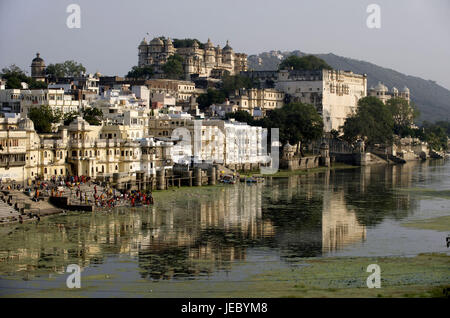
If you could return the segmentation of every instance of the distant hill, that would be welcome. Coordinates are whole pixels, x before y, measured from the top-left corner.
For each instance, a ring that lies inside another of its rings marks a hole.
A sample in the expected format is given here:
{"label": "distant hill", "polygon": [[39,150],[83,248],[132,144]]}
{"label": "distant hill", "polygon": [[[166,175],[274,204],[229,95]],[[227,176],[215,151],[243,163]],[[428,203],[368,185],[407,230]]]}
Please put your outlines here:
{"label": "distant hill", "polygon": [[[335,69],[344,70],[350,70],[356,73],[368,75],[368,88],[375,85],[380,81],[384,83],[390,89],[394,86],[401,90],[405,85],[411,90],[411,99],[418,107],[421,113],[419,121],[427,120],[428,121],[445,120],[450,119],[450,91],[430,80],[425,80],[418,77],[406,75],[391,69],[381,67],[369,62],[338,56],[331,53],[327,54],[313,54],[322,59]],[[300,51],[285,52],[273,51],[262,53],[258,55],[252,55],[248,57],[248,65],[249,69],[258,70],[276,70],[281,60],[290,55],[303,56],[307,54]]]}

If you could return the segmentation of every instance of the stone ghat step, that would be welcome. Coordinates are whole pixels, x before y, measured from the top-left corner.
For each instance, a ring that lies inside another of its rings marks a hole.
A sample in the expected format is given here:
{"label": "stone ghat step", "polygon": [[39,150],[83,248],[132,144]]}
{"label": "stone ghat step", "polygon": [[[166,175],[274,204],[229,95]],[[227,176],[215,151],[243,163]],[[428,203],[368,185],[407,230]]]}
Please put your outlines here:
{"label": "stone ghat step", "polygon": [[12,215],[10,214],[18,215],[19,213],[15,210],[13,206],[8,205],[8,204],[1,201],[0,202],[0,217],[7,217]]}

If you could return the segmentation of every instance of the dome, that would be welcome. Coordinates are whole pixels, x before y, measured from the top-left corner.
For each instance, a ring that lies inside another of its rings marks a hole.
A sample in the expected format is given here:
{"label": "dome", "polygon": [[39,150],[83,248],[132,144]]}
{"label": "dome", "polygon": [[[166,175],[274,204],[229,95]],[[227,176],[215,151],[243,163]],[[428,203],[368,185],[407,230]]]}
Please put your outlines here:
{"label": "dome", "polygon": [[397,93],[398,93],[398,89],[395,87],[393,87],[392,90],[392,92]]}
{"label": "dome", "polygon": [[32,120],[28,118],[24,118],[20,120],[18,124],[19,124],[19,129],[30,131],[33,131],[34,129],[34,124]]}
{"label": "dome", "polygon": [[410,92],[409,88],[405,86],[402,91],[402,92],[409,93],[410,93]]}
{"label": "dome", "polygon": [[288,142],[284,145],[283,150],[286,151],[290,151],[294,150],[295,147],[289,144],[289,142]]}
{"label": "dome", "polygon": [[36,56],[32,61],[33,64],[43,64],[44,62],[44,60],[40,57],[40,53],[36,53]]}
{"label": "dome", "polygon": [[157,37],[153,39],[150,43],[150,45],[154,45],[163,46],[164,44],[162,40],[159,38]]}
{"label": "dome", "polygon": [[388,89],[385,85],[380,82],[378,82],[378,83],[375,87],[374,89],[377,91],[387,92],[388,90]]}
{"label": "dome", "polygon": [[44,60],[40,57],[40,53],[36,53],[36,57],[32,60],[32,65],[30,66],[35,67],[45,67],[45,65]]}
{"label": "dome", "polygon": [[208,40],[206,44],[205,43],[205,48],[208,49],[214,49],[214,46],[208,37]]}
{"label": "dome", "polygon": [[230,45],[229,46],[229,42],[227,39],[226,45],[223,49],[223,51],[232,51],[232,49]]}
{"label": "dome", "polygon": [[145,38],[146,37],[144,37],[140,44],[140,46],[148,45],[148,43]]}

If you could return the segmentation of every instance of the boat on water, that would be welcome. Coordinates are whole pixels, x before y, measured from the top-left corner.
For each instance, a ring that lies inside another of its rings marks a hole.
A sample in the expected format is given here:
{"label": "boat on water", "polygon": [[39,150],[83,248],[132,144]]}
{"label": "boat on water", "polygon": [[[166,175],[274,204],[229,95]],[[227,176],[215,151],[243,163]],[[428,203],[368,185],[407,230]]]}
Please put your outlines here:
{"label": "boat on water", "polygon": [[265,181],[264,177],[260,176],[252,176],[250,177],[245,177],[241,178],[241,181],[244,182],[251,184],[258,183],[263,183]]}
{"label": "boat on water", "polygon": [[226,184],[234,184],[236,183],[236,179],[234,175],[223,175],[220,179],[219,181]]}

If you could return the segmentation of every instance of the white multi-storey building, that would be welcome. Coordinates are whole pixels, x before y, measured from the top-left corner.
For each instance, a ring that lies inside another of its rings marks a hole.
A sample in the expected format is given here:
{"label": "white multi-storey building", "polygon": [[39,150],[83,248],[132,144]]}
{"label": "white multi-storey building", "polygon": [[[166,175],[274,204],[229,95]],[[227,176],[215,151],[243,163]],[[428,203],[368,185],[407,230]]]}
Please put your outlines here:
{"label": "white multi-storey building", "polygon": [[334,129],[339,131],[348,116],[356,112],[359,100],[367,95],[367,76],[356,74],[350,71],[325,70],[309,71],[284,70],[278,71],[278,78],[275,83],[275,88],[291,96],[291,101],[298,101],[315,105],[319,113],[323,116],[324,129],[327,133]]}

